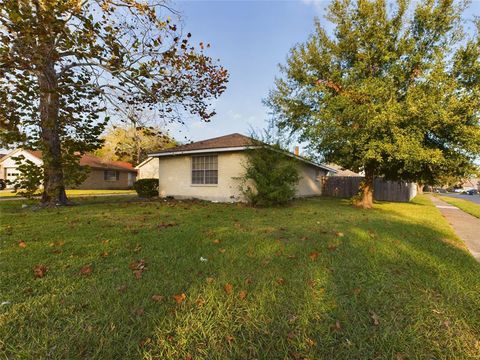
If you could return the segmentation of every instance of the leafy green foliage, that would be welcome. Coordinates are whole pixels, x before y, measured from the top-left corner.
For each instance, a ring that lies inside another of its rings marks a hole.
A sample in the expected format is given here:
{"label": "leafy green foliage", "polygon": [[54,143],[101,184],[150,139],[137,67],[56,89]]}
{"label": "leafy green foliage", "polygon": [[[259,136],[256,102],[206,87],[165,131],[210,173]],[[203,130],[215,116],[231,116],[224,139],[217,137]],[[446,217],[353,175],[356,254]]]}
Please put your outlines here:
{"label": "leafy green foliage", "polygon": [[480,154],[480,39],[478,35],[470,37],[463,34],[461,16],[462,6],[451,1],[428,1],[415,3],[413,12],[408,11],[408,1],[399,0],[392,6],[384,0],[362,1],[334,0],[329,7],[327,19],[335,26],[331,37],[320,21],[316,20],[314,33],[306,42],[295,47],[291,51],[286,65],[281,67],[284,76],[276,80],[276,87],[266,102],[274,112],[279,126],[299,135],[301,140],[309,141],[313,149],[321,153],[327,162],[333,162],[354,171],[365,171],[367,182],[372,182],[375,176],[384,176],[388,179],[401,179],[431,184],[444,175],[463,177],[472,172],[474,159]]}
{"label": "leafy green foliage", "polygon": [[[26,197],[31,197],[38,194],[42,187],[44,179],[44,175],[43,168],[21,155],[17,157],[11,157],[16,162],[17,170],[19,174],[13,182],[15,191],[20,195]],[[66,187],[71,188],[76,188],[85,181],[91,169],[87,166],[79,166],[79,155],[73,155],[71,156],[64,156],[64,182]]]}
{"label": "leafy green foliage", "polygon": [[299,179],[298,168],[298,164],[295,159],[286,155],[285,151],[278,145],[268,145],[258,142],[255,147],[246,151],[247,157],[247,161],[244,165],[245,169],[245,173],[241,179],[242,181],[241,189],[248,202],[255,206],[267,206],[284,204],[293,199]]}
{"label": "leafy green foliage", "polygon": [[148,198],[155,197],[159,195],[159,180],[154,178],[147,178],[145,179],[140,179],[135,182],[133,186],[134,189],[137,193],[139,197],[144,198]]}
{"label": "leafy green foliage", "polygon": [[15,192],[20,195],[29,198],[33,197],[34,195],[38,195],[38,190],[40,189],[43,179],[43,169],[35,164],[34,162],[26,158],[22,155],[15,157],[11,157],[15,162],[17,169],[18,174],[13,184]]}
{"label": "leafy green foliage", "polygon": [[189,41],[191,34],[180,35],[181,32],[167,14],[172,12],[162,1],[148,2],[133,0],[78,1],[53,0],[47,1],[1,0],[0,8],[0,146],[32,148],[43,151],[44,173],[43,202],[66,203],[65,184],[65,169],[73,158],[72,154],[82,154],[96,150],[103,144],[99,137],[109,119],[107,114],[123,115],[118,113],[125,104],[138,109],[148,109],[156,112],[157,116],[167,122],[179,122],[186,113],[208,122],[215,113],[211,108],[211,101],[223,93],[228,77],[227,71],[204,53],[205,45],[201,42],[196,49]]}
{"label": "leafy green foliage", "polygon": [[119,161],[125,161],[137,165],[148,157],[148,153],[167,148],[172,147],[176,145],[176,141],[172,138],[161,128],[153,126],[126,126],[117,125],[109,127],[102,137],[104,143],[102,147],[95,152],[96,155],[109,160]]}

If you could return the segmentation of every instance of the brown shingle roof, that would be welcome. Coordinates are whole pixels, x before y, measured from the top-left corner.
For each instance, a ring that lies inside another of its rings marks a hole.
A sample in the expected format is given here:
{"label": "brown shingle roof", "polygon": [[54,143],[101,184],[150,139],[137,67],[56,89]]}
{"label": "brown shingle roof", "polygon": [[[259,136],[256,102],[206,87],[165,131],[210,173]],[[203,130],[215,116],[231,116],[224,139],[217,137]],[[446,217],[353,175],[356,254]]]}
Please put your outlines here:
{"label": "brown shingle roof", "polygon": [[171,148],[160,150],[153,153],[156,154],[176,152],[191,151],[211,149],[222,148],[233,148],[237,147],[242,148],[253,144],[253,140],[251,138],[238,133],[231,134],[219,137],[191,143]]}
{"label": "brown shingle roof", "polygon": [[[179,155],[190,152],[196,152],[200,153],[204,150],[220,149],[224,151],[238,151],[245,150],[246,147],[258,145],[258,141],[244,135],[238,133],[234,133],[228,135],[196,142],[162,150],[149,154],[149,156],[156,157],[162,156]],[[336,172],[336,170],[322,164],[315,163],[301,156],[286,152],[286,153],[293,157],[302,161],[329,171]]]}
{"label": "brown shingle roof", "polygon": [[[105,160],[93,155],[86,154],[81,157],[80,162],[80,166],[88,166],[92,168],[114,170],[121,170],[126,171],[137,172],[130,163],[119,161],[111,161]],[[42,159],[42,151],[26,150],[31,154],[37,158]]]}

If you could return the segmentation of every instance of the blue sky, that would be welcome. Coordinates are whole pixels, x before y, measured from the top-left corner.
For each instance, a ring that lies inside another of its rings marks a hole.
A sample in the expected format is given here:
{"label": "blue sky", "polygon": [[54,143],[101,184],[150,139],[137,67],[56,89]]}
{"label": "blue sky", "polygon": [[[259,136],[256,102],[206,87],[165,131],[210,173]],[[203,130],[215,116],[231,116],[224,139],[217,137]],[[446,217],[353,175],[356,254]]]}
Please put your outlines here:
{"label": "blue sky", "polygon": [[[290,49],[296,43],[305,41],[313,30],[314,17],[318,16],[323,21],[322,15],[329,1],[300,0],[284,1],[226,1],[175,1],[172,6],[182,13],[185,33],[191,31],[193,43],[202,41],[211,44],[208,54],[215,58],[219,58],[222,65],[227,68],[230,74],[230,80],[225,93],[214,103],[217,114],[209,124],[193,120],[187,121],[187,127],[176,127],[172,132],[181,142],[186,137],[192,140],[199,140],[236,132],[249,134],[252,127],[256,129],[264,128],[269,110],[261,103],[273,86],[275,76],[279,75],[278,63],[284,63]],[[471,19],[475,14],[480,16],[480,0],[473,2],[465,16]]]}
{"label": "blue sky", "polygon": [[185,135],[194,140],[198,140],[222,135],[234,132],[249,134],[251,127],[264,128],[268,110],[262,105],[262,101],[273,87],[274,78],[279,73],[277,64],[284,62],[290,48],[296,43],[306,40],[312,30],[314,18],[325,4],[311,4],[299,1],[176,1],[173,6],[182,13],[185,32],[192,32],[192,43],[201,41],[212,44],[208,54],[215,58],[219,58],[222,65],[228,69],[230,78],[226,91],[215,104],[217,114],[209,124],[198,121],[189,121],[187,127],[181,128],[182,133],[174,132],[180,142]]}

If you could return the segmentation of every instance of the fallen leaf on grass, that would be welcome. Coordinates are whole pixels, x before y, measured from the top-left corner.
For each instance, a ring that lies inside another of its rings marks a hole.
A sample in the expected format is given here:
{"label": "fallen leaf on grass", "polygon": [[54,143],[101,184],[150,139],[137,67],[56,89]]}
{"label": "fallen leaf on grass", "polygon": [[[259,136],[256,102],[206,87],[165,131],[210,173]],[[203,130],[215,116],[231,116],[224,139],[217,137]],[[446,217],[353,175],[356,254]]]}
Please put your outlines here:
{"label": "fallen leaf on grass", "polygon": [[215,279],[212,277],[207,277],[206,280],[207,283],[209,284],[213,283]]}
{"label": "fallen leaf on grass", "polygon": [[134,310],[135,315],[139,316],[143,316],[144,314],[144,308],[137,308],[136,310],[135,308],[135,312]]}
{"label": "fallen leaf on grass", "polygon": [[156,295],[153,295],[151,299],[156,302],[160,302],[164,300],[164,296],[158,294],[154,294]]}
{"label": "fallen leaf on grass", "polygon": [[89,276],[93,271],[93,269],[91,265],[90,264],[88,265],[84,265],[80,270],[80,275]]}
{"label": "fallen leaf on grass", "polygon": [[344,235],[344,233],[342,232],[337,232],[334,234],[338,237],[343,237]]}
{"label": "fallen leaf on grass", "polygon": [[397,353],[396,356],[396,360],[404,360],[404,358],[402,354],[401,353]]}
{"label": "fallen leaf on grass", "polygon": [[110,254],[109,253],[105,251],[101,253],[100,252],[100,257],[106,257]]}
{"label": "fallen leaf on grass", "polygon": [[143,270],[145,267],[145,262],[142,258],[141,260],[130,263],[129,268],[132,270]]}
{"label": "fallen leaf on grass", "polygon": [[298,318],[298,316],[297,316],[293,314],[288,317],[288,322],[291,324],[295,322],[296,322],[296,321]]}
{"label": "fallen leaf on grass", "polygon": [[142,276],[143,271],[146,269],[146,264],[145,260],[141,259],[142,260],[135,261],[129,264],[129,268],[132,270],[133,274],[137,280],[141,278]]}
{"label": "fallen leaf on grass", "polygon": [[309,258],[313,261],[316,261],[317,257],[318,259],[319,253],[316,251],[314,251],[309,254]]}
{"label": "fallen leaf on grass", "polygon": [[226,249],[222,248],[223,249],[219,249],[220,254],[221,253],[225,253]]}
{"label": "fallen leaf on grass", "polygon": [[252,284],[253,280],[250,278],[246,278],[244,282],[246,285]]}
{"label": "fallen leaf on grass", "polygon": [[329,251],[335,251],[337,249],[338,245],[336,244],[329,244],[327,247]]}
{"label": "fallen leaf on grass", "polygon": [[195,302],[195,304],[199,307],[203,306],[205,304],[205,300],[204,299],[200,297],[201,298],[198,298]]}
{"label": "fallen leaf on grass", "polygon": [[34,276],[37,278],[43,278],[45,275],[47,271],[47,267],[45,265],[41,264],[37,265],[36,265],[33,270],[34,272]]}
{"label": "fallen leaf on grass", "polygon": [[278,285],[282,285],[285,284],[285,279],[283,278],[277,278],[276,281]]}
{"label": "fallen leaf on grass", "polygon": [[224,286],[224,290],[229,296],[233,291],[233,285],[229,283],[226,283]]}
{"label": "fallen leaf on grass", "polygon": [[247,295],[247,291],[243,290],[239,292],[239,298],[240,300],[244,300],[245,299]]}
{"label": "fallen leaf on grass", "polygon": [[183,293],[177,295],[173,295],[173,298],[176,302],[178,304],[182,303],[186,298],[186,295]]}
{"label": "fallen leaf on grass", "polygon": [[373,323],[374,326],[378,326],[379,324],[379,318],[377,314],[373,312],[372,312],[371,316]]}
{"label": "fallen leaf on grass", "polygon": [[117,287],[117,291],[121,293],[125,293],[128,287],[126,284],[122,284],[124,285],[121,285]]}
{"label": "fallen leaf on grass", "polygon": [[340,332],[341,330],[341,325],[339,320],[336,320],[335,325],[330,326],[330,330],[333,332]]}
{"label": "fallen leaf on grass", "polygon": [[316,345],[316,343],[313,339],[309,338],[308,337],[305,341],[307,345],[307,346],[312,347]]}
{"label": "fallen leaf on grass", "polygon": [[150,343],[151,342],[151,338],[145,338],[147,339],[140,340],[139,343],[139,347],[143,348],[144,347]]}
{"label": "fallen leaf on grass", "polygon": [[234,341],[234,337],[230,335],[226,335],[228,336],[225,336],[226,342],[227,340],[228,344],[230,344]]}
{"label": "fallen leaf on grass", "polygon": [[212,241],[214,244],[219,244],[220,242],[220,240],[218,239],[216,239]]}
{"label": "fallen leaf on grass", "polygon": [[25,242],[26,241],[21,240],[18,244],[19,247],[22,248],[26,248],[27,246]]}
{"label": "fallen leaf on grass", "polygon": [[163,222],[157,225],[159,226],[156,226],[160,229],[168,228],[169,227],[178,226],[178,224],[173,222],[171,223],[163,223]]}
{"label": "fallen leaf on grass", "polygon": [[133,252],[137,253],[137,252],[141,251],[142,247],[140,244],[137,244],[133,251]]}
{"label": "fallen leaf on grass", "polygon": [[133,273],[134,277],[138,280],[141,279],[142,275],[142,271],[140,270],[134,270]]}
{"label": "fallen leaf on grass", "polygon": [[354,295],[356,296],[360,294],[361,292],[361,288],[357,287],[358,288],[354,288],[353,291]]}

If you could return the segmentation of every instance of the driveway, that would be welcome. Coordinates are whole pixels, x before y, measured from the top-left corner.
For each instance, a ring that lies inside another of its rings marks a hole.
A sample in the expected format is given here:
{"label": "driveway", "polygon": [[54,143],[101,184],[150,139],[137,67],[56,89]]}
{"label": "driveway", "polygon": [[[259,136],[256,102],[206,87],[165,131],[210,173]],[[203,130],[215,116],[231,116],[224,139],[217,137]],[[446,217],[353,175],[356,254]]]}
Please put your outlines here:
{"label": "driveway", "polygon": [[474,195],[456,194],[443,194],[442,192],[441,196],[447,196],[465,200],[473,202],[477,204],[480,204],[480,195]]}

